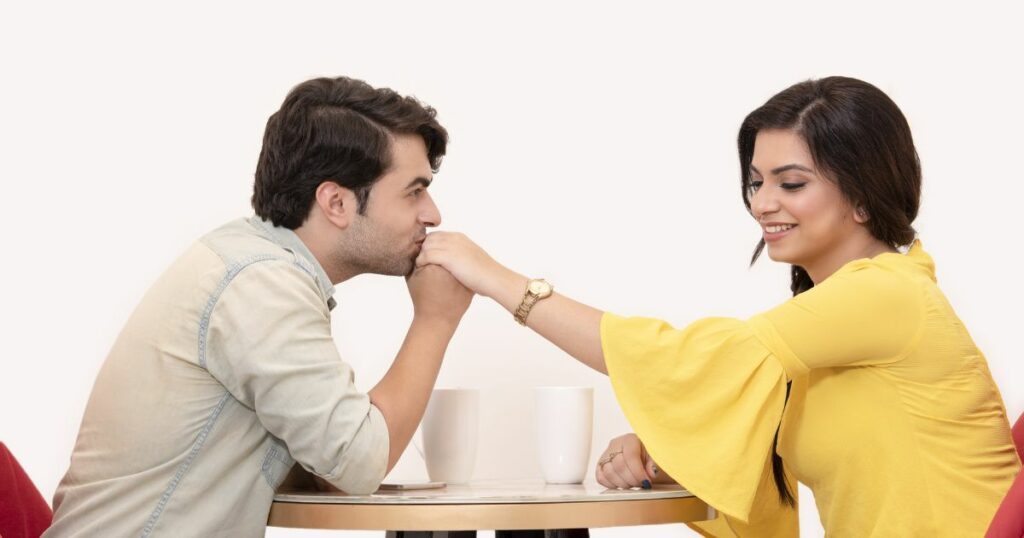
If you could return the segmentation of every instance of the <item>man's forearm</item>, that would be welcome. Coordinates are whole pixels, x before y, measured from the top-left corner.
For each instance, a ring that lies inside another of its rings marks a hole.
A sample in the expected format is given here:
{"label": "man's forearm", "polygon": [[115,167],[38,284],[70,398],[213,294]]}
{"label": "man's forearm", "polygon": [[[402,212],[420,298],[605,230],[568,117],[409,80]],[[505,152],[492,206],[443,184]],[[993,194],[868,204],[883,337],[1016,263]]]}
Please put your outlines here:
{"label": "man's forearm", "polygon": [[422,417],[438,374],[445,351],[458,324],[446,320],[414,318],[403,344],[388,372],[369,393],[371,401],[382,413],[386,421],[389,435],[388,473],[392,469],[410,441]]}

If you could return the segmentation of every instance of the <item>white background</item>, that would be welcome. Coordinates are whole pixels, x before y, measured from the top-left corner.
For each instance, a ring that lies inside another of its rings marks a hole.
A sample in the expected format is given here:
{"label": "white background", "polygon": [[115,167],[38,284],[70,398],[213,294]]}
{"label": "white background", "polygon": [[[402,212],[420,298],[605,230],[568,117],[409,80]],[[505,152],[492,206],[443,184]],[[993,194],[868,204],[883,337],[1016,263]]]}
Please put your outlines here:
{"label": "white background", "polygon": [[[0,435],[49,499],[64,472],[92,381],[110,345],[141,295],[169,263],[204,231],[251,212],[248,202],[264,124],[292,86],[312,76],[350,75],[413,95],[435,107],[451,135],[449,153],[432,191],[444,217],[442,229],[464,231],[515,270],[551,280],[559,291],[609,311],[664,317],[679,325],[707,315],[749,316],[787,298],[788,270],[765,259],[751,270],[746,265],[759,233],[740,202],[735,136],[742,118],[776,92],[806,78],[840,74],[862,78],[886,90],[908,116],[923,164],[925,193],[917,228],[937,264],[940,283],[985,354],[1013,419],[1024,409],[1020,339],[1022,285],[1018,270],[1021,130],[1024,120],[1019,3],[898,6],[891,2],[734,4],[701,2],[700,9],[641,3],[600,5],[519,2],[492,6],[422,2],[403,5],[335,2],[270,5],[37,3],[0,7],[0,167],[3,243]],[[595,454],[627,427],[606,381],[512,321],[496,304],[477,298],[451,345],[438,385],[483,388],[478,478],[538,477],[532,429],[532,386],[561,384],[596,387]],[[339,285],[333,327],[342,355],[356,367],[358,386],[367,390],[385,373],[412,316],[403,280],[366,275]],[[822,535],[809,491],[801,490],[804,536]],[[410,450],[390,478],[424,478],[423,462]],[[690,536],[682,525],[645,528],[644,536]],[[638,529],[594,530],[594,537],[636,536]],[[272,529],[269,536],[312,536],[320,533]]]}

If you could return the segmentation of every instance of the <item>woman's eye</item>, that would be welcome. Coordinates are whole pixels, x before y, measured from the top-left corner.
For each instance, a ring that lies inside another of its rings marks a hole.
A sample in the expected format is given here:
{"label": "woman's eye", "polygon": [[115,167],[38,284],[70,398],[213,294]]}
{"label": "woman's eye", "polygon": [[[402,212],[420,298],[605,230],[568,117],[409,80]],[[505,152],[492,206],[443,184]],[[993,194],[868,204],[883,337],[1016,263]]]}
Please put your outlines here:
{"label": "woman's eye", "polygon": [[798,190],[806,185],[806,182],[802,182],[790,183],[787,182],[780,185],[783,189],[789,191],[793,191]]}
{"label": "woman's eye", "polygon": [[760,188],[763,184],[763,181],[751,181],[749,185],[749,187],[750,191],[755,192],[760,189]]}

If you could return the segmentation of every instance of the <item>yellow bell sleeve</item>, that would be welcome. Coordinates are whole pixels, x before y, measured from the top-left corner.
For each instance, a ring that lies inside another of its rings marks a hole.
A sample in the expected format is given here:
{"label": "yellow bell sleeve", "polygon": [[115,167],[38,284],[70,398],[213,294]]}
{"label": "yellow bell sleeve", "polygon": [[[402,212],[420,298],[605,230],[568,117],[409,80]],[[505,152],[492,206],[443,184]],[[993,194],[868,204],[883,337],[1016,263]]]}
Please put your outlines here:
{"label": "yellow bell sleeve", "polygon": [[926,314],[925,295],[919,280],[908,277],[901,266],[892,268],[872,260],[858,260],[847,265],[813,288],[762,314],[753,317],[749,322],[756,335],[784,365],[791,375],[798,375],[817,368],[890,364],[899,360],[915,347],[923,331]]}
{"label": "yellow bell sleeve", "polygon": [[662,321],[646,318],[623,318],[606,312],[601,323],[602,346],[612,386],[625,415],[655,461],[679,483],[726,516],[701,529],[715,536],[795,536],[797,532],[797,511],[781,504],[771,476],[770,462],[774,437],[781,420],[786,392],[787,374],[782,365],[756,336],[748,324],[737,319],[716,318],[702,319],[679,331]]}

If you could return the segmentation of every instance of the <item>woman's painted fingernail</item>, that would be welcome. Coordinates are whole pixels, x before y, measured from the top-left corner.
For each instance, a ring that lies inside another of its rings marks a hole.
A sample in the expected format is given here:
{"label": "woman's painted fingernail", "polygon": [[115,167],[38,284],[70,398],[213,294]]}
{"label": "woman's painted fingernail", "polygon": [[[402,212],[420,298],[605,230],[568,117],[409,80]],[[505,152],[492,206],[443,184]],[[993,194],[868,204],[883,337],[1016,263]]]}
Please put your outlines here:
{"label": "woman's painted fingernail", "polygon": [[652,489],[652,486],[650,481],[646,479],[642,481],[642,489]]}

